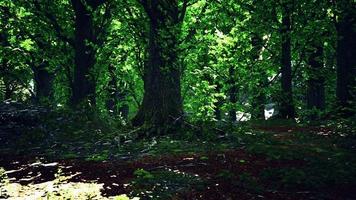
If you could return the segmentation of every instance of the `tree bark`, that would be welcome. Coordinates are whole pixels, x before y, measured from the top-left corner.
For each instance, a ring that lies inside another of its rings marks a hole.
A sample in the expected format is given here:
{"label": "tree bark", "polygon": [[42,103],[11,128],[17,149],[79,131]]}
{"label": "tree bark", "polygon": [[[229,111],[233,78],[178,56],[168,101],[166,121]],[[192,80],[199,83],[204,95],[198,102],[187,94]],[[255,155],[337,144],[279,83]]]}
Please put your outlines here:
{"label": "tree bark", "polygon": [[352,5],[341,5],[347,8],[341,9],[342,13],[340,17],[340,21],[336,24],[338,38],[337,43],[337,48],[336,52],[337,56],[337,83],[336,94],[338,102],[338,105],[342,114],[344,114],[346,117],[355,115],[355,111],[356,71],[356,32],[355,28],[356,24],[355,15],[355,6],[351,4]]}
{"label": "tree bark", "polygon": [[87,5],[84,5],[82,0],[71,0],[75,15],[75,38],[74,42],[75,52],[75,64],[71,102],[73,106],[77,106],[81,103],[88,103],[92,105],[95,104],[95,81],[93,77],[90,73],[93,68],[95,64],[95,51],[93,45],[89,43],[95,42],[95,35],[93,29],[93,23],[91,14],[88,9]]}
{"label": "tree bark", "polygon": [[149,19],[148,54],[148,59],[144,68],[144,94],[143,101],[136,116],[132,121],[133,125],[139,126],[144,125],[148,128],[153,128],[154,134],[163,134],[167,133],[167,128],[172,125],[176,124],[182,116],[183,110],[181,94],[181,70],[177,60],[178,36],[181,22],[179,18],[178,3],[176,0],[172,1],[164,0],[156,0],[143,3],[144,7]]}
{"label": "tree bark", "polygon": [[295,119],[295,110],[293,102],[292,80],[292,76],[291,53],[291,34],[290,36],[291,28],[291,16],[289,8],[285,5],[283,9],[282,18],[282,27],[281,31],[282,35],[282,47],[281,62],[282,66],[281,71],[281,84],[282,92],[280,106],[280,117],[287,119]]}
{"label": "tree bark", "polygon": [[[325,92],[324,83],[325,81],[323,75],[321,71],[323,67],[323,48],[320,43],[320,45],[315,47],[317,48],[311,52],[310,53],[308,61],[310,72],[310,77],[308,81],[307,82],[307,108],[310,109],[324,110],[325,106]],[[314,112],[311,117],[314,119],[317,117]]]}

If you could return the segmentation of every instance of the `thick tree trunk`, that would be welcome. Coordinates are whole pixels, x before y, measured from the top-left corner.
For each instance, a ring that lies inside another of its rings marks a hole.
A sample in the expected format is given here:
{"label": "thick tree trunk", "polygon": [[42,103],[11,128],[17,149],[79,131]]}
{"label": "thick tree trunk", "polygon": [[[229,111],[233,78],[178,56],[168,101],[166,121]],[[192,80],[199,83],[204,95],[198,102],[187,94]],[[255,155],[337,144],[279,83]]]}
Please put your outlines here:
{"label": "thick tree trunk", "polygon": [[280,117],[287,119],[295,119],[295,110],[293,102],[292,80],[292,76],[291,53],[291,34],[290,36],[291,28],[291,18],[289,8],[286,6],[284,6],[282,20],[282,47],[281,62],[282,66],[281,71],[281,86],[282,90],[280,106]]}
{"label": "thick tree trunk", "polygon": [[[337,25],[337,32],[338,36],[337,45],[337,83],[336,94],[338,102],[339,107],[342,113],[346,116],[354,116],[355,112],[356,78],[356,32],[355,28],[356,24],[355,14],[355,10],[351,10],[352,6],[350,8],[346,8],[340,19],[339,23]],[[352,7],[355,8],[355,6]]]}
{"label": "thick tree trunk", "polygon": [[84,5],[82,0],[71,0],[75,15],[75,64],[73,86],[72,91],[71,102],[73,106],[83,103],[87,104],[89,100],[91,105],[95,104],[95,81],[93,77],[90,73],[93,68],[95,64],[95,52],[93,46],[90,42],[95,42],[95,35],[94,35],[92,18],[91,14],[86,5]]}
{"label": "thick tree trunk", "polygon": [[[321,45],[318,45],[314,51],[310,53],[309,57],[308,62],[310,69],[310,77],[308,81],[307,82],[307,105],[308,109],[316,109],[322,111],[325,107],[325,95],[324,80],[325,82],[323,75],[321,71],[323,67],[323,49]],[[311,117],[315,119],[315,115],[314,113]]]}
{"label": "thick tree trunk", "polygon": [[149,18],[149,31],[148,58],[144,70],[144,95],[142,104],[136,116],[133,120],[133,124],[137,126],[144,125],[148,128],[153,128],[156,134],[165,134],[170,125],[174,125],[182,116],[183,111],[181,93],[181,72],[180,67],[177,62],[177,53],[178,43],[177,39],[180,29],[180,22],[178,18],[178,1],[168,2],[161,0],[147,2],[144,6]]}

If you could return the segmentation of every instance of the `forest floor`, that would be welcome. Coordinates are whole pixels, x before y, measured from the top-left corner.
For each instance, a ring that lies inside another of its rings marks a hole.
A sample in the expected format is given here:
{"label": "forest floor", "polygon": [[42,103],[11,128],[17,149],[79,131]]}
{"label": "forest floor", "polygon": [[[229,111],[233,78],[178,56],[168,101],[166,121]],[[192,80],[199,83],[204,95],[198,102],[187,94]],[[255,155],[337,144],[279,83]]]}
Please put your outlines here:
{"label": "forest floor", "polygon": [[[0,127],[0,169],[0,199],[130,199],[185,199],[232,199],[284,199],[356,199],[356,138],[354,134],[355,128],[342,122],[336,124],[312,126],[308,125],[288,124],[283,122],[273,123],[249,123],[227,128],[224,134],[215,133],[214,129],[202,133],[198,137],[196,133],[187,131],[179,136],[167,136],[136,141],[104,127],[98,128],[100,124],[81,117],[79,122],[70,114],[66,116],[46,118],[45,124],[41,120],[29,123],[14,117],[10,118],[2,116]],[[91,121],[84,125],[83,121]]]}

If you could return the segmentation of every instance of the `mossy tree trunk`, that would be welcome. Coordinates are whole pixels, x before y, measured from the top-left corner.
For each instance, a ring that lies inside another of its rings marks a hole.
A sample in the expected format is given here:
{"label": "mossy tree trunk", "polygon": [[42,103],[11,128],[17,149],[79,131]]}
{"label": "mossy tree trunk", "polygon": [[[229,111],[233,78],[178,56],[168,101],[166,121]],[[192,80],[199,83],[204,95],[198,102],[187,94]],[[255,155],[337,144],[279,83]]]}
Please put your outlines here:
{"label": "mossy tree trunk", "polygon": [[182,19],[177,0],[154,0],[150,1],[141,1],[149,20],[148,49],[148,59],[144,68],[144,94],[143,101],[136,116],[132,121],[134,125],[139,126],[143,125],[147,128],[153,130],[154,134],[163,134],[167,133],[167,128],[174,126],[179,122],[183,112],[181,92],[181,69],[177,61],[178,39]]}

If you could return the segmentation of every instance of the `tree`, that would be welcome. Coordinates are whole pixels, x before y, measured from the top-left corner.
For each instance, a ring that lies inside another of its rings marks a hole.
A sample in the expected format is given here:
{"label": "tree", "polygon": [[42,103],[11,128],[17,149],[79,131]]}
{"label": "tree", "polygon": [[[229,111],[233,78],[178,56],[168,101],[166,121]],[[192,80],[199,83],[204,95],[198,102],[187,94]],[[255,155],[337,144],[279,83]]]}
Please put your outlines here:
{"label": "tree", "polygon": [[[72,106],[76,106],[82,103],[95,105],[95,93],[96,89],[95,78],[92,73],[94,67],[96,62],[96,58],[95,56],[96,52],[95,45],[99,45],[98,36],[105,27],[106,24],[101,24],[102,27],[98,28],[94,21],[94,15],[98,8],[106,2],[105,0],[71,0],[70,4],[72,7],[74,15],[74,23],[72,28],[74,31],[74,37],[70,36],[67,26],[62,23],[55,14],[49,10],[45,10],[44,6],[50,6],[51,9],[55,8],[37,0],[32,1],[38,15],[46,18],[45,21],[50,24],[55,32],[58,39],[70,45],[71,48],[74,49],[74,65],[73,76],[70,75],[71,96],[70,101]],[[104,17],[108,16],[105,11]],[[72,23],[69,19],[68,23]],[[107,12],[110,12],[108,8]],[[71,72],[67,73],[71,75]],[[90,102],[83,102],[88,101]]]}
{"label": "tree", "polygon": [[43,61],[42,63],[36,66],[35,64],[31,62],[30,65],[31,69],[33,70],[35,86],[35,95],[36,93],[35,100],[36,102],[40,102],[44,101],[47,103],[51,100],[52,94],[52,85],[54,77],[54,73],[49,72],[47,68],[48,66],[48,61]]}
{"label": "tree", "polygon": [[96,41],[97,36],[94,31],[93,19],[92,18],[93,13],[99,6],[105,2],[101,0],[88,0],[84,1],[80,0],[71,0],[72,7],[74,11],[75,15],[75,37],[74,42],[75,54],[74,58],[75,62],[75,67],[73,81],[73,85],[72,92],[71,101],[73,105],[77,105],[85,100],[90,100],[90,104],[95,104],[95,91],[96,87],[94,78],[91,74],[91,70],[92,70],[95,64],[95,52],[94,45]]}
{"label": "tree", "polygon": [[291,46],[291,5],[288,3],[284,3],[282,6],[282,17],[281,32],[282,36],[281,67],[281,84],[283,95],[281,99],[280,112],[281,117],[287,119],[295,119],[295,110],[293,100],[292,79]]}
{"label": "tree", "polygon": [[[308,65],[310,66],[310,77],[307,82],[307,105],[308,109],[313,109],[315,108],[321,111],[325,108],[325,99],[324,78],[322,73],[321,75],[321,71],[323,67],[323,48],[321,44],[316,46],[311,50],[308,61]],[[315,116],[311,118],[315,118],[317,116]]]}
{"label": "tree", "polygon": [[336,93],[338,104],[340,108],[342,113],[346,116],[352,116],[356,113],[354,106],[355,106],[356,70],[356,39],[355,41],[356,31],[355,27],[356,25],[356,8],[355,3],[351,0],[341,0],[336,3],[338,14],[339,19],[336,23],[337,37],[337,47],[336,51],[337,57],[337,82]]}
{"label": "tree", "polygon": [[185,10],[187,6],[187,1],[185,1],[183,6],[180,10],[177,0],[155,0],[151,1],[140,1],[148,18],[149,27],[148,40],[148,58],[144,68],[144,94],[143,101],[136,116],[133,120],[133,124],[137,126],[145,124],[150,127],[155,127],[156,131],[161,131],[161,128],[173,125],[182,117],[183,110],[181,92],[181,68],[177,61],[178,59],[178,39],[181,29],[181,24],[185,14]]}
{"label": "tree", "polygon": [[231,122],[235,122],[237,120],[236,113],[237,112],[235,108],[234,108],[237,102],[238,102],[237,95],[238,91],[238,87],[236,81],[236,71],[234,68],[234,66],[230,66],[229,69],[229,76],[230,78],[228,82],[230,87],[229,90],[228,95],[229,93],[229,98],[231,105],[231,109],[229,110],[229,114],[230,120]]}
{"label": "tree", "polygon": [[257,93],[254,97],[252,103],[254,109],[252,112],[252,118],[257,119],[264,119],[265,117],[264,113],[266,100],[266,95],[264,91],[265,90],[264,88],[267,82],[267,73],[263,70],[262,70],[257,66],[258,64],[258,60],[263,47],[263,40],[260,35],[256,34],[257,33],[252,33],[251,40],[252,48],[251,55],[252,65],[256,65],[252,68],[259,71],[255,72],[259,74],[259,79],[257,83]]}
{"label": "tree", "polygon": [[327,5],[325,1],[321,1],[317,3],[306,2],[299,3],[297,11],[299,16],[295,21],[296,26],[295,31],[299,33],[296,37],[297,44],[296,51],[299,52],[299,63],[303,63],[305,66],[304,72],[306,80],[302,80],[299,82],[305,82],[306,88],[306,100],[307,118],[315,121],[326,108],[326,91],[325,89],[326,85],[325,80],[327,77],[327,70],[324,63],[325,51],[328,51],[326,44],[333,40],[333,31],[332,24],[327,13]]}
{"label": "tree", "polygon": [[[179,124],[183,116],[193,123],[221,120],[236,121],[238,113],[245,113],[244,118],[263,119],[265,104],[278,102],[280,117],[293,120],[298,113],[300,119],[308,119],[309,110],[320,110],[316,113],[327,113],[336,102],[347,117],[353,114],[355,90],[355,43],[353,39],[355,19],[354,3],[349,0],[325,1],[312,2],[305,0],[258,1],[244,0],[237,2],[233,0],[112,0],[61,0],[51,1],[29,0],[4,0],[0,2],[1,19],[0,76],[1,97],[21,100],[48,99],[55,105],[69,105],[76,110],[79,105],[90,106],[103,115],[113,117],[121,113],[125,118],[135,116],[132,120],[133,125],[146,127],[156,133],[167,133],[169,128]],[[107,111],[114,111],[109,116]]]}

